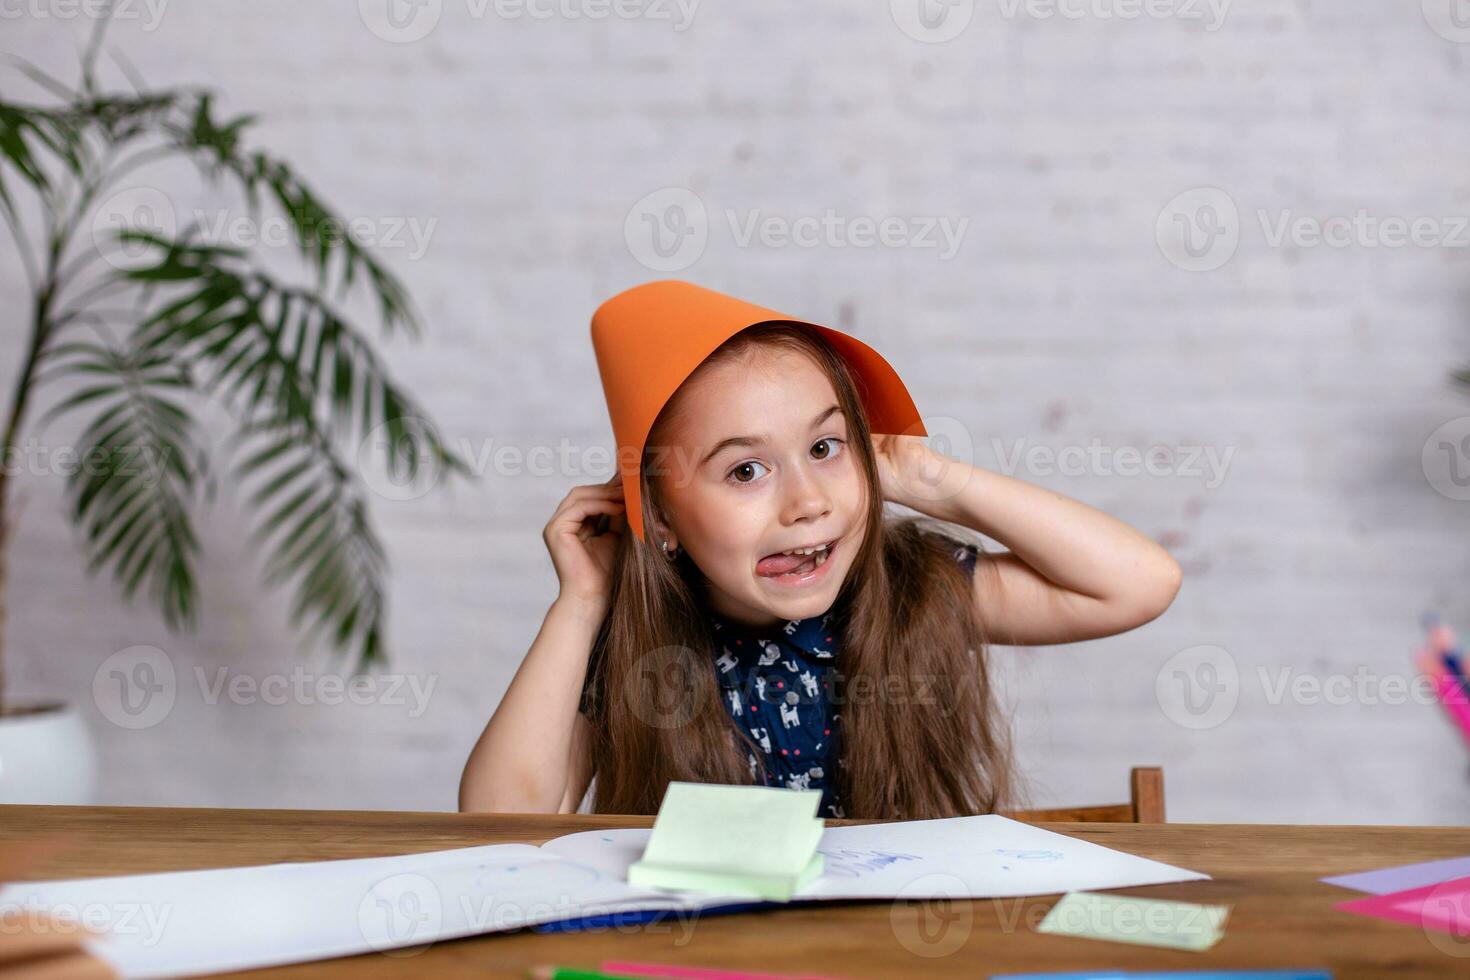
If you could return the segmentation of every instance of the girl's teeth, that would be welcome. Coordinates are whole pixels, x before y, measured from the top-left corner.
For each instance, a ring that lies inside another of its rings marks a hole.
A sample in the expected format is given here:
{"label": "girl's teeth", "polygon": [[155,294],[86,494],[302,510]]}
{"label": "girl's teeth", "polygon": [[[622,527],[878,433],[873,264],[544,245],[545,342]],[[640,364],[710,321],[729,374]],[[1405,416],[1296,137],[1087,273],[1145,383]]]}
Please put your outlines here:
{"label": "girl's teeth", "polygon": [[799,577],[803,575],[809,574],[817,568],[821,567],[828,559],[828,555],[826,551],[822,549],[817,555],[813,562],[805,563],[785,575]]}

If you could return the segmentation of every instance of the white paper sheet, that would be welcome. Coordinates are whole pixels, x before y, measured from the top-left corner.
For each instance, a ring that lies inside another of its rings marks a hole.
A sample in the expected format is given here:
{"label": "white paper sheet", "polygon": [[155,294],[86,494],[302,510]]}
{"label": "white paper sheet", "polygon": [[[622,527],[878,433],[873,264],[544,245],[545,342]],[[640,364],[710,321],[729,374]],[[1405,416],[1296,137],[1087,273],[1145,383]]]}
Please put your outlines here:
{"label": "white paper sheet", "polygon": [[586,910],[611,911],[650,895],[593,869],[554,859],[533,845],[495,845],[414,855],[51,882],[22,882],[0,887],[0,908],[43,907],[107,928],[108,934],[88,947],[126,978],[181,976],[244,969],[396,948],[568,918]]}
{"label": "white paper sheet", "polygon": [[[0,888],[0,909],[42,907],[109,930],[89,947],[127,979],[182,976],[253,968],[404,947],[587,915],[632,909],[695,909],[750,900],[699,892],[663,892],[630,887],[625,880],[627,866],[641,855],[649,829],[592,831],[565,836],[541,846],[493,845],[400,856],[46,882],[20,882]],[[827,860],[823,876],[798,894],[797,901],[860,898],[1010,897],[1205,879],[1209,877],[992,815],[825,829],[820,847]]]}
{"label": "white paper sheet", "polygon": [[[1206,879],[1210,876],[1171,866],[996,815],[826,828],[818,847],[826,859],[822,877],[796,893],[796,900],[878,898],[1013,897]],[[640,856],[651,831],[645,828],[581,832],[547,842],[542,849],[614,877],[626,877],[626,867]]]}

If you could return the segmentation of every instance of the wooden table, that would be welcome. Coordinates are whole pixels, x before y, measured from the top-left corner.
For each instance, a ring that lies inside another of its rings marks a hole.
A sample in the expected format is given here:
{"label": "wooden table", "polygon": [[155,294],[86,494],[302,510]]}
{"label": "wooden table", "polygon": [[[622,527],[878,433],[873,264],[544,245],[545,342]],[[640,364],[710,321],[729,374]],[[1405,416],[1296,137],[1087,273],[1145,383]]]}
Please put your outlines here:
{"label": "wooden table", "polygon": [[[833,903],[556,934],[525,930],[447,941],[405,954],[372,954],[260,971],[276,978],[410,976],[519,978],[532,963],[593,966],[605,957],[858,978],[987,977],[995,973],[1105,968],[1156,969],[1327,967],[1339,977],[1470,977],[1470,944],[1410,926],[1352,916],[1331,907],[1359,894],[1320,883],[1322,876],[1470,853],[1470,827],[1044,823],[1047,829],[1211,875],[1214,880],[1126,889],[1122,894],[1233,905],[1224,940],[1206,953],[1192,953],[1036,933],[1033,928],[1058,897],[994,900]],[[565,833],[604,827],[649,827],[650,817],[94,807],[0,806],[0,841],[20,840],[60,831],[74,836],[74,845],[29,876],[44,879],[384,855],[505,842],[540,842]]]}

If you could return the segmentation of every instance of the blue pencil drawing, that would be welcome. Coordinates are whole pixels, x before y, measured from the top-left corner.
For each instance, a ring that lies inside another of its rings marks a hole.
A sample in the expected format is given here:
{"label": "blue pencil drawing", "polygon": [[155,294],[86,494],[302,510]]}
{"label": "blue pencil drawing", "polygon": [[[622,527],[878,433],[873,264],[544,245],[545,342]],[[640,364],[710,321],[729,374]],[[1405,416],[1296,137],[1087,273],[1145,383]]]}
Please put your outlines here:
{"label": "blue pencil drawing", "polygon": [[824,875],[854,878],[860,877],[865,873],[876,871],[901,861],[912,861],[923,860],[920,855],[874,849],[863,849],[843,848],[828,850],[818,848],[819,853],[824,855]]}
{"label": "blue pencil drawing", "polygon": [[1030,861],[1058,861],[1063,859],[1065,855],[1061,851],[1051,850],[1036,850],[995,848],[994,853],[1002,855],[1019,860]]}
{"label": "blue pencil drawing", "polygon": [[[486,889],[505,885],[502,876],[515,874],[528,866],[523,860],[505,864],[487,862],[478,864],[475,868],[476,876],[474,883],[475,887]],[[557,872],[570,875],[573,880],[582,879],[589,881],[605,880],[606,876],[598,869],[567,861],[546,862],[532,862],[536,869],[544,874],[554,866]]]}

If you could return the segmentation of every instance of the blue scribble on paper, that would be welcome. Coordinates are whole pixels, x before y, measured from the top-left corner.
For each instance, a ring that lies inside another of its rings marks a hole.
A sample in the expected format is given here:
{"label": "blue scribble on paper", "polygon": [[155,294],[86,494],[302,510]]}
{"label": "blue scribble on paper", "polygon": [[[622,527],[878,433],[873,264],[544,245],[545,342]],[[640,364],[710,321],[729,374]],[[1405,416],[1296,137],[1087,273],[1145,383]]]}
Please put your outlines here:
{"label": "blue scribble on paper", "polygon": [[1057,861],[1064,859],[1064,854],[1060,851],[1040,849],[1013,849],[995,848],[994,853],[1019,860],[1030,861]]}
{"label": "blue scribble on paper", "polygon": [[[493,860],[479,863],[472,869],[475,874],[474,886],[483,889],[494,889],[505,884],[498,879],[504,875],[517,873],[531,866],[519,861],[512,863],[500,863]],[[559,873],[571,875],[579,884],[587,882],[604,880],[606,876],[598,869],[566,861],[555,861],[535,866],[544,874],[553,869]]]}
{"label": "blue scribble on paper", "polygon": [[902,861],[922,860],[921,856],[907,853],[875,849],[843,848],[828,850],[818,848],[818,852],[824,855],[823,874],[838,877],[857,878],[866,873],[873,872]]}

